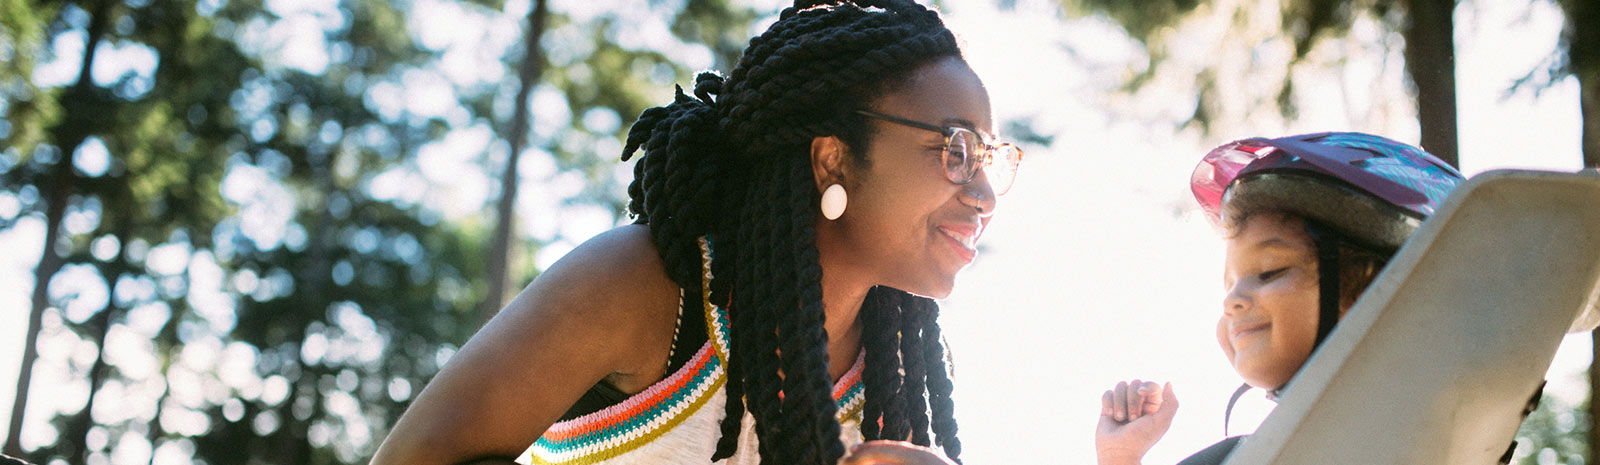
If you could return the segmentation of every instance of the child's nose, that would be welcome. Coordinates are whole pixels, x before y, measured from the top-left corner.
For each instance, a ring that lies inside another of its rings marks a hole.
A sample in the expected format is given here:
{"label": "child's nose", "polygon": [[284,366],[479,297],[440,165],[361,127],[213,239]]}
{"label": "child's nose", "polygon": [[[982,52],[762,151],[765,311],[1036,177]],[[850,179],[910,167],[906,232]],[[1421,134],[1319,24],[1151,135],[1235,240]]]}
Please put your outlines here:
{"label": "child's nose", "polygon": [[1246,286],[1237,284],[1228,290],[1222,301],[1224,315],[1230,316],[1240,311],[1247,310],[1253,301]]}

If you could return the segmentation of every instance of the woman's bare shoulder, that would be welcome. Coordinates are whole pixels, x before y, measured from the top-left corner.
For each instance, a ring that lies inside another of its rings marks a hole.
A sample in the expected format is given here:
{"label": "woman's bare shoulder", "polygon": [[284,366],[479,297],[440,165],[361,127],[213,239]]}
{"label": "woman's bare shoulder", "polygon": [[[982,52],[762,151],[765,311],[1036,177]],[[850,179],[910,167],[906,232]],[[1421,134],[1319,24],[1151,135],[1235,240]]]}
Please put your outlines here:
{"label": "woman's bare shoulder", "polygon": [[587,390],[602,379],[627,392],[636,392],[661,379],[670,347],[678,302],[677,287],[667,276],[645,226],[622,226],[588,240],[551,266],[465,344],[413,403],[379,451],[377,463],[456,462],[492,458],[515,458]]}
{"label": "woman's bare shoulder", "polygon": [[611,230],[591,238],[578,246],[544,272],[530,285],[529,290],[552,291],[564,291],[585,296],[583,300],[610,307],[615,311],[628,312],[638,309],[640,303],[650,303],[669,300],[676,304],[677,286],[667,275],[664,266],[646,225],[626,225]]}

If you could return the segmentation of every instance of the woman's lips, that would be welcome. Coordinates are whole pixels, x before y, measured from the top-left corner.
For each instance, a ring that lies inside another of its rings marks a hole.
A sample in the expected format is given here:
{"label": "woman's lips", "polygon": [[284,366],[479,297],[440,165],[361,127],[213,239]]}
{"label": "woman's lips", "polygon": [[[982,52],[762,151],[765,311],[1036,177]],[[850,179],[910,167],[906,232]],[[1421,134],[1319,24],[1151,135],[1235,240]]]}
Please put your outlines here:
{"label": "woman's lips", "polygon": [[949,226],[941,226],[937,228],[942,235],[947,238],[952,247],[965,262],[969,263],[975,259],[977,253],[976,244],[978,237],[977,228],[973,227]]}

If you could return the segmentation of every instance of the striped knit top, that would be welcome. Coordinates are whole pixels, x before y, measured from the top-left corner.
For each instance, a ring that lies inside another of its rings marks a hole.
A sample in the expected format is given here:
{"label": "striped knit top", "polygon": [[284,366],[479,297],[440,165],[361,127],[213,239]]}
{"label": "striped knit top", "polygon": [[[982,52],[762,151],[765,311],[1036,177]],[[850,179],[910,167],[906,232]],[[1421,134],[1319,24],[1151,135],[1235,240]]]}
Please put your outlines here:
{"label": "striped knit top", "polygon": [[[711,253],[707,242],[703,237],[700,241],[703,268],[701,301],[704,309],[708,340],[685,365],[657,383],[617,404],[599,411],[554,424],[519,458],[518,463],[571,465],[582,464],[709,464],[720,435],[720,424],[726,414],[725,369],[729,345],[728,317],[725,309],[710,303],[709,290]],[[832,391],[838,410],[836,417],[841,422],[841,439],[847,448],[861,442],[860,422],[864,393],[861,377],[865,352],[859,354],[851,369],[835,383]],[[760,463],[753,418],[746,412],[735,454],[716,465],[743,465]]]}

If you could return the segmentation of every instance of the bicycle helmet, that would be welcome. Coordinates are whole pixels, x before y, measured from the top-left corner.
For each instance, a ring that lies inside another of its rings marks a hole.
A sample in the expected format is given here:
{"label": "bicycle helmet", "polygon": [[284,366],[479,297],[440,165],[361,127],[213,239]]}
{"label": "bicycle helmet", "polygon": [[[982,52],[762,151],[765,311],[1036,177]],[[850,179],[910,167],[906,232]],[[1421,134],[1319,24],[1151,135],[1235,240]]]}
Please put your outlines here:
{"label": "bicycle helmet", "polygon": [[1235,141],[1215,148],[1203,157],[1191,176],[1191,188],[1199,204],[1213,222],[1220,224],[1237,211],[1230,212],[1230,206],[1245,205],[1288,212],[1319,222],[1376,251],[1390,253],[1399,248],[1463,177],[1455,168],[1421,149],[1382,137],[1362,133],[1330,132],[1270,139],[1254,138]]}

